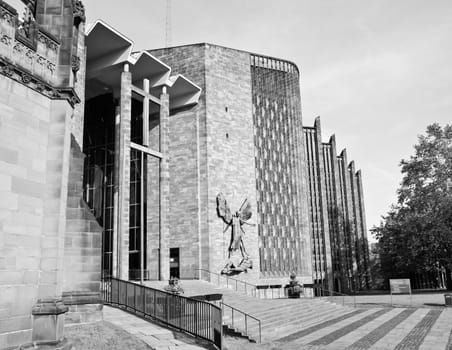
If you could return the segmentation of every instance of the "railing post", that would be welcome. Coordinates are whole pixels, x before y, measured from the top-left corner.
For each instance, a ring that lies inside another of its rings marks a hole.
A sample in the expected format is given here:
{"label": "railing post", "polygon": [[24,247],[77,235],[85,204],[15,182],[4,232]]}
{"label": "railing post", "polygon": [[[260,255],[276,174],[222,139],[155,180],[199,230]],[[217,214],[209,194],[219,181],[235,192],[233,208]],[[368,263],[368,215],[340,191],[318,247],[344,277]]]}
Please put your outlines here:
{"label": "railing post", "polygon": [[262,343],[261,334],[261,322],[259,319],[259,343]]}
{"label": "railing post", "polygon": [[245,313],[245,333],[248,337],[247,324],[247,316]]}
{"label": "railing post", "polygon": [[169,302],[168,304],[169,297],[168,299],[167,294],[165,298],[166,310],[166,321],[168,325],[169,323]]}
{"label": "railing post", "polygon": [[235,309],[231,308],[232,314],[231,313],[232,317],[231,315],[232,319],[232,326],[234,329],[234,310]]}
{"label": "railing post", "polygon": [[143,314],[145,317],[146,313],[146,289],[144,288],[142,288],[142,293],[143,297],[141,298],[143,298],[142,302]]}

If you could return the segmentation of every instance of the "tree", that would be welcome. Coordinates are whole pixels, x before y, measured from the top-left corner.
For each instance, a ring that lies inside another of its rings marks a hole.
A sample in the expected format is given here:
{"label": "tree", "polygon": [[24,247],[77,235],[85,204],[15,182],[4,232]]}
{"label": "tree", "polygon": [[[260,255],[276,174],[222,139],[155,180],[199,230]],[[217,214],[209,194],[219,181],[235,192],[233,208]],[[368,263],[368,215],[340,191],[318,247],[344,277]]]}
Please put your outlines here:
{"label": "tree", "polygon": [[452,125],[447,125],[443,128],[438,124],[432,124],[427,127],[426,135],[419,136],[419,141],[415,147],[415,154],[408,160],[401,160],[402,183],[398,191],[398,201],[384,218],[379,227],[374,227],[373,231],[379,242],[379,250],[381,261],[381,268],[384,275],[388,277],[407,274],[431,272],[440,268],[446,268],[449,288],[451,288],[452,254]]}

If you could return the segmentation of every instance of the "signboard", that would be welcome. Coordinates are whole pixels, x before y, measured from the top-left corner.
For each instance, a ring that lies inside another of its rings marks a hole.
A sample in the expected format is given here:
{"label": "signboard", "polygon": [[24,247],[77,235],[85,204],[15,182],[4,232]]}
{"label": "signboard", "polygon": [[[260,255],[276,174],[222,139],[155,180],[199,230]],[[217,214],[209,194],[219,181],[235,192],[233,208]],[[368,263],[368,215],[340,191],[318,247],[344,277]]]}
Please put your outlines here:
{"label": "signboard", "polygon": [[411,290],[410,279],[390,279],[389,281],[390,285],[391,299],[391,306],[393,306],[393,294],[410,294],[410,306],[412,303],[412,297]]}
{"label": "signboard", "polygon": [[391,294],[411,294],[411,292],[410,279],[391,279],[389,280],[390,284]]}

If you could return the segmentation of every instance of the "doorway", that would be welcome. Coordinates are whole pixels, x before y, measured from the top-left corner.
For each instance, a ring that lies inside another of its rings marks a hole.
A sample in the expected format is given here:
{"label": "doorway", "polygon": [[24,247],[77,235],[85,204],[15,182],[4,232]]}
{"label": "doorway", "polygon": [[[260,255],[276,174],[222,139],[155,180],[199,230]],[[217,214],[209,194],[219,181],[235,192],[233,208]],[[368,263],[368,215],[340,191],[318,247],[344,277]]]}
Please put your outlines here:
{"label": "doorway", "polygon": [[170,277],[176,277],[180,280],[180,249],[178,248],[170,248]]}

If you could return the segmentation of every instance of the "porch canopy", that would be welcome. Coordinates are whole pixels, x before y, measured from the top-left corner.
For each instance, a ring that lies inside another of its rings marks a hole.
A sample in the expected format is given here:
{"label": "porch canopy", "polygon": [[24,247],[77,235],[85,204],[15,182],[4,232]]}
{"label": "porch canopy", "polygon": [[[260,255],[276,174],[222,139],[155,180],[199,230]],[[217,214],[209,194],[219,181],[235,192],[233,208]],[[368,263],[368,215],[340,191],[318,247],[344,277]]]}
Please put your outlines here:
{"label": "porch canopy", "polygon": [[132,78],[132,84],[138,88],[143,89],[143,79],[149,79],[150,94],[158,99],[163,87],[166,86],[170,99],[170,109],[175,109],[197,104],[201,93],[201,88],[182,75],[171,75],[171,68],[167,65],[146,51],[132,52],[134,42],[101,20],[97,20],[93,25],[88,28],[86,37],[87,55],[86,80],[86,100],[109,92],[119,97],[121,81],[121,74],[124,70],[124,65],[128,63]]}

